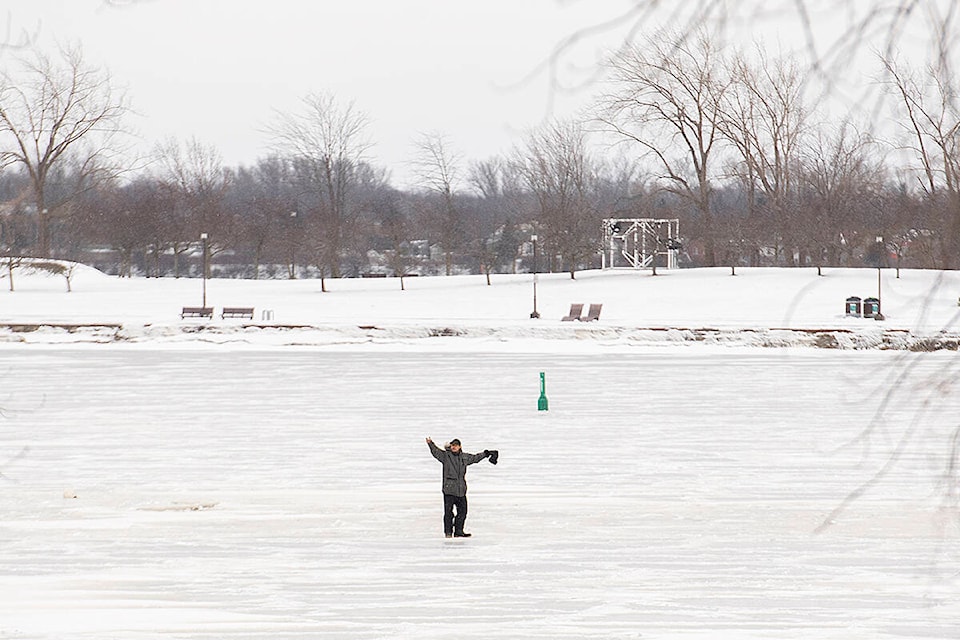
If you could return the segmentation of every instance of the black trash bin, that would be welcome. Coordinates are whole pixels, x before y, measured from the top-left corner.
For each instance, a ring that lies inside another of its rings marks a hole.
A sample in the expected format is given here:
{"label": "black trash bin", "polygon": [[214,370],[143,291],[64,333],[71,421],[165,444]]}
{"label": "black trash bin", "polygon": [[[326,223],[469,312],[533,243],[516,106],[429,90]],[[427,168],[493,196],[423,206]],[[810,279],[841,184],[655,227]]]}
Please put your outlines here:
{"label": "black trash bin", "polygon": [[866,318],[875,318],[881,315],[880,302],[878,298],[871,297],[863,299],[863,310],[862,315]]}
{"label": "black trash bin", "polygon": [[845,315],[860,317],[862,314],[861,298],[856,296],[851,296],[846,299],[845,311]]}

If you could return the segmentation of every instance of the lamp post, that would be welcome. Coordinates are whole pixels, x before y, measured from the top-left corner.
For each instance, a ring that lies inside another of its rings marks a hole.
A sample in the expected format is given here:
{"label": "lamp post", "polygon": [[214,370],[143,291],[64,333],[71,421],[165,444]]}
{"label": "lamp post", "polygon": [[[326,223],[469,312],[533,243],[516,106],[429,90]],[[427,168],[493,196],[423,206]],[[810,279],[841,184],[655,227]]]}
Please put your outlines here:
{"label": "lamp post", "polygon": [[878,278],[878,293],[877,295],[878,305],[882,311],[881,279],[881,269],[882,265],[884,248],[883,243],[883,237],[878,235],[876,239],[878,246],[877,264]]}
{"label": "lamp post", "polygon": [[537,244],[538,236],[535,234],[531,236],[533,248],[533,310],[529,318],[536,319],[540,318],[540,314],[537,310],[537,287],[538,279],[537,256]]}
{"label": "lamp post", "polygon": [[291,226],[292,228],[290,234],[290,258],[291,262],[288,273],[290,279],[296,279],[296,255],[295,257],[297,239],[296,234],[296,228],[298,212],[293,210],[290,214]]}
{"label": "lamp post", "polygon": [[206,309],[206,289],[207,267],[207,246],[208,234],[204,232],[199,235],[202,242],[203,257],[202,276],[202,286],[203,296],[202,307]]}
{"label": "lamp post", "polygon": [[[44,229],[49,211],[47,208],[42,208],[42,218],[38,222],[38,226],[37,230],[38,236],[38,243],[42,252],[44,249],[44,244],[49,243],[49,239]],[[47,248],[46,252],[49,253],[49,249]],[[45,238],[47,242],[43,242]]]}

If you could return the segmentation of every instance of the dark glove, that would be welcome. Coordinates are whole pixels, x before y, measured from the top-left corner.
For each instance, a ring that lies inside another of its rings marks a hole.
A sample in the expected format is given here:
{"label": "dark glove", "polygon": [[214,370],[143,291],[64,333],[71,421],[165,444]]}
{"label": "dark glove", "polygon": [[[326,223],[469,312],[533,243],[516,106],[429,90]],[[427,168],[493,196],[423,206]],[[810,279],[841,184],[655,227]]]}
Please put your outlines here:
{"label": "dark glove", "polygon": [[490,463],[496,465],[498,462],[499,453],[498,450],[494,450],[490,451],[485,451],[488,457]]}

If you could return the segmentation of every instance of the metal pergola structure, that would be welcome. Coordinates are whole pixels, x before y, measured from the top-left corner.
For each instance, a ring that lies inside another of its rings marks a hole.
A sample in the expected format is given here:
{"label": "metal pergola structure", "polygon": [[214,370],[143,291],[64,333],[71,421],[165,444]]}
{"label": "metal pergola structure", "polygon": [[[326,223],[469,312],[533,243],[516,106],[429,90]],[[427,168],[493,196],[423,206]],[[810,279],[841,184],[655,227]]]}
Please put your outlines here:
{"label": "metal pergola structure", "polygon": [[[660,267],[671,269],[677,268],[677,258],[682,246],[679,233],[679,219],[633,218],[610,218],[603,220],[603,236],[602,269],[625,267],[636,269],[644,269]],[[663,256],[662,261],[656,262],[658,256]]]}

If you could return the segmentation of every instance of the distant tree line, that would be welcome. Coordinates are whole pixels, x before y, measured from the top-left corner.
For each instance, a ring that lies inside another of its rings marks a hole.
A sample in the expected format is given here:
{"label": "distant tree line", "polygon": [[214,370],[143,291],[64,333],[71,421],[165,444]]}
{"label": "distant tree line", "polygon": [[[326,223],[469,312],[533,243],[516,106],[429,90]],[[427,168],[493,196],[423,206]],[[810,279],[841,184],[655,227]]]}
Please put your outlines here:
{"label": "distant tree line", "polygon": [[21,257],[65,258],[91,263],[124,276],[197,276],[200,235],[206,233],[210,263],[219,275],[252,278],[478,273],[531,271],[530,238],[536,233],[542,257],[538,270],[570,272],[598,266],[603,218],[679,218],[683,244],[682,266],[842,266],[877,265],[953,269],[960,267],[960,113],[955,102],[958,85],[945,66],[912,67],[890,53],[877,60],[892,109],[883,113],[900,127],[888,140],[877,137],[866,123],[833,118],[811,99],[809,71],[795,58],[774,56],[762,49],[728,51],[703,29],[694,34],[663,32],[625,45],[605,62],[609,79],[592,112],[580,120],[551,121],[526,133],[508,154],[479,161],[464,161],[441,132],[423,133],[416,143],[417,187],[403,191],[391,186],[388,169],[370,163],[366,114],[330,94],[308,94],[295,112],[279,113],[270,128],[271,153],[251,166],[225,167],[216,149],[196,140],[163,142],[145,164],[132,161],[121,140],[129,105],[105,71],[87,66],[79,49],[64,49],[53,59],[31,49],[4,58],[0,89],[0,251],[9,268]]}

